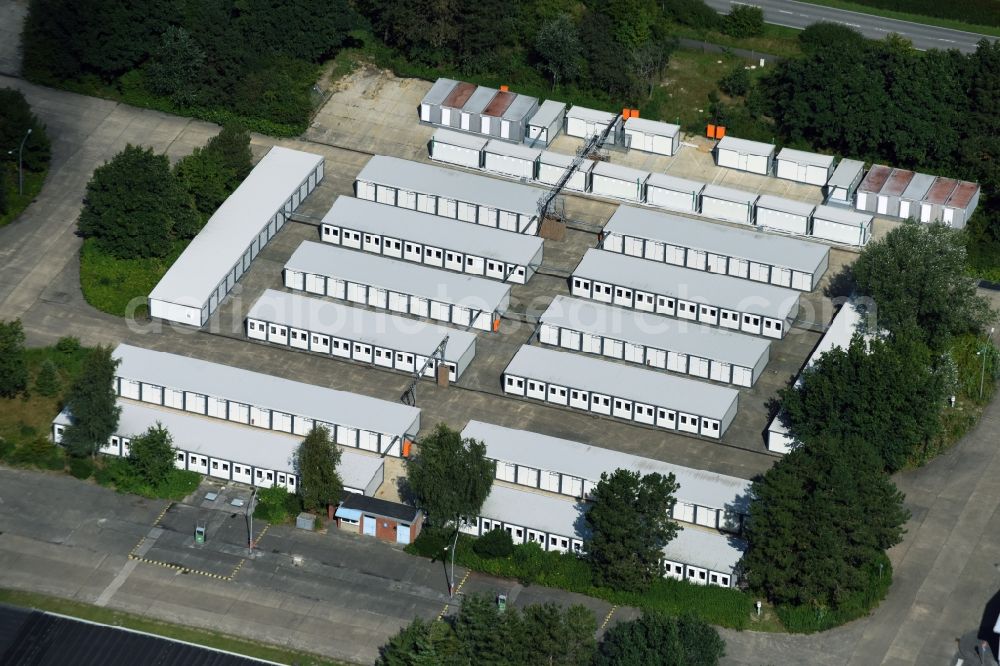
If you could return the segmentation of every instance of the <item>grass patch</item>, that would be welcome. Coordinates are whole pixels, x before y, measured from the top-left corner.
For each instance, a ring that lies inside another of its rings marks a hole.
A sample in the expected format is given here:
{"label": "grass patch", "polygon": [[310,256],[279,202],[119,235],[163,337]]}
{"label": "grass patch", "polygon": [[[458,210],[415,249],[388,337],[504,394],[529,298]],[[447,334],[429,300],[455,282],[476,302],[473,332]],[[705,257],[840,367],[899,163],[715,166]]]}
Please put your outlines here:
{"label": "grass patch", "polygon": [[[41,190],[47,175],[47,171],[40,172],[24,171],[24,195],[18,194],[18,179],[16,166],[7,177],[7,191],[8,211],[0,216],[0,227],[7,225],[17,218],[35,198]],[[3,186],[4,176],[0,171],[0,186]]]}
{"label": "grass patch", "polygon": [[702,134],[709,117],[709,93],[717,90],[717,81],[738,65],[744,63],[743,59],[728,54],[712,53],[683,49],[672,53],[664,82],[654,90],[653,97],[642,106],[642,116],[679,124],[687,131]]}
{"label": "grass patch", "polygon": [[[177,243],[171,253],[163,258],[119,259],[103,252],[96,244],[95,239],[86,239],[81,249],[80,283],[85,299],[90,305],[103,312],[120,317],[131,315],[137,317],[145,316],[148,312],[146,298],[187,245],[187,241]],[[128,311],[134,299],[140,299],[133,311]]]}
{"label": "grass patch", "polygon": [[[710,586],[700,586],[670,579],[658,579],[647,592],[631,593],[594,586],[589,563],[574,555],[542,550],[537,544],[517,545],[508,557],[487,558],[476,554],[473,548],[474,538],[460,534],[455,562],[464,567],[499,577],[517,579],[525,584],[536,584],[570,591],[605,600],[614,604],[664,612],[674,615],[689,612],[714,625],[738,629],[752,628],[761,631],[784,631],[775,613],[769,612],[759,619],[752,619],[755,598],[740,590]],[[443,547],[449,543],[449,536],[428,528],[423,531],[414,543],[406,547],[406,552],[435,560],[447,557]]]}
{"label": "grass patch", "polygon": [[[879,6],[879,0],[858,0],[854,1],[838,0],[809,0],[810,4],[819,5],[888,18],[976,33],[993,36],[1000,37],[1000,27],[970,23],[957,18],[964,15],[975,15],[975,12],[963,3],[933,2],[934,7],[949,11],[954,10],[956,18],[948,18],[888,9]],[[908,6],[904,3],[912,0],[905,0],[902,6]]]}
{"label": "grass patch", "polygon": [[702,31],[688,26],[674,25],[671,32],[678,37],[700,40],[725,47],[744,49],[764,55],[788,58],[799,56],[802,52],[798,37],[802,30],[771,24],[765,24],[764,32],[761,36],[745,38],[735,38],[718,31]]}
{"label": "grass patch", "polygon": [[0,589],[0,602],[22,607],[52,612],[107,625],[122,627],[257,658],[287,664],[294,664],[298,666],[348,666],[344,663],[314,655],[213,632],[146,618],[140,616],[40,594],[28,592]]}

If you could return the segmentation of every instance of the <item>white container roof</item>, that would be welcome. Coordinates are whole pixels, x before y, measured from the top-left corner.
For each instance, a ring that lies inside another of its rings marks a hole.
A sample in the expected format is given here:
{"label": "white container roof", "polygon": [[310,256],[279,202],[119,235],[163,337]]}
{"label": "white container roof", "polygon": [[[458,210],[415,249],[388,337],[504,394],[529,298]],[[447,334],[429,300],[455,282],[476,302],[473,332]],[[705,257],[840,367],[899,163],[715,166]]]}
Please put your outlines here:
{"label": "white container roof", "polygon": [[730,508],[745,513],[749,506],[751,482],[744,479],[696,469],[524,430],[514,429],[472,420],[462,432],[462,438],[472,438],[485,443],[488,457],[541,470],[557,472],[597,482],[604,471],[610,473],[619,467],[644,474],[659,473],[663,475],[674,474],[680,486],[677,496],[681,501],[711,508]]}
{"label": "white container roof", "polygon": [[672,138],[680,132],[680,127],[679,125],[637,117],[631,117],[625,120],[624,126],[626,130],[634,130],[646,134],[663,136]]}
{"label": "white container roof", "polygon": [[759,195],[756,193],[746,191],[712,184],[706,184],[702,193],[703,197],[708,197],[747,205],[751,205],[755,203]]}
{"label": "white container roof", "polygon": [[824,168],[829,168],[832,164],[834,160],[834,156],[825,155],[788,148],[782,148],[777,155],[777,159],[796,163]]}
{"label": "white container roof", "polygon": [[738,138],[730,136],[725,136],[717,145],[717,150],[726,150],[753,155],[764,156],[770,156],[774,154],[776,147],[774,144],[770,144]]}
{"label": "white container roof", "polygon": [[275,146],[264,156],[247,177],[222,204],[161,279],[149,295],[150,299],[201,308],[265,226],[306,179],[324,161],[321,155]]}
{"label": "white container roof", "polygon": [[432,136],[432,142],[455,146],[472,150],[480,151],[484,149],[489,141],[489,139],[481,136],[451,130],[443,128],[437,128]]}
{"label": "white container roof", "polygon": [[654,186],[662,189],[693,194],[698,194],[704,189],[705,183],[660,173],[652,173],[647,182],[647,186]]}
{"label": "white container roof", "polygon": [[603,161],[596,161],[593,171],[594,174],[617,179],[633,183],[637,182],[641,183],[645,183],[651,172]]}
{"label": "white container roof", "polygon": [[910,183],[901,195],[902,199],[914,201],[919,201],[927,195],[937,177],[932,175],[916,173]]}
{"label": "white container roof", "polygon": [[541,150],[536,148],[531,148],[522,144],[517,144],[492,138],[485,147],[485,152],[488,153],[506,156],[533,162],[539,157]]}
{"label": "white container roof", "polygon": [[573,388],[605,394],[656,406],[667,407],[690,414],[721,420],[738,401],[739,391],[734,389],[578,354],[527,345],[522,345],[506,368],[505,373]]}
{"label": "white container roof", "polygon": [[462,112],[476,114],[482,113],[499,91],[496,89],[483,86],[479,86],[471,96],[462,108]]}
{"label": "white container roof", "polygon": [[821,220],[857,227],[866,226],[871,224],[873,219],[873,215],[869,214],[827,205],[818,205],[813,215],[814,219],[823,219]]}
{"label": "white container roof", "polygon": [[485,206],[533,217],[537,216],[539,198],[545,193],[541,189],[513,182],[393,157],[376,155],[372,157],[359,174],[356,180],[363,181]]}
{"label": "white container roof", "polygon": [[577,106],[573,106],[566,114],[566,118],[575,118],[602,124],[609,124],[618,116],[613,113]]}
{"label": "white container roof", "polygon": [[671,561],[689,564],[722,573],[734,573],[746,549],[745,543],[736,537],[702,529],[692,526],[685,526],[664,549],[664,558]]}
{"label": "white container roof", "polygon": [[864,163],[860,161],[851,159],[843,159],[838,164],[827,183],[831,187],[839,187],[847,189],[858,184],[860,174],[863,173]]}
{"label": "white container roof", "polygon": [[493,280],[416,264],[372,254],[311,241],[303,241],[285,265],[286,270],[325,276],[479,310],[489,313],[505,308],[509,300],[510,286]]}
{"label": "white container roof", "polygon": [[[215,458],[229,460],[262,468],[295,473],[294,457],[304,437],[239,424],[173,409],[153,406],[119,398],[117,404],[122,408],[116,434],[131,437],[142,434],[159,422],[171,434],[175,448]],[[336,468],[346,487],[364,489],[384,464],[378,454],[367,454],[351,448],[341,447],[341,462]],[[54,423],[67,425],[71,422],[69,414],[64,409]]]}
{"label": "white container roof", "polygon": [[520,121],[524,119],[534,109],[538,102],[537,98],[520,94],[518,94],[514,100],[501,115],[501,119]]}
{"label": "white container roof", "polygon": [[445,78],[438,78],[422,100],[423,104],[439,105],[443,102],[458,83],[456,80]]}
{"label": "white container roof", "polygon": [[[541,163],[563,168],[569,168],[575,160],[574,156],[547,150],[542,152],[539,159]],[[584,173],[593,169],[596,161],[584,158],[581,162],[577,170]]]}
{"label": "white container roof", "polygon": [[476,337],[473,333],[383,312],[377,312],[307,296],[268,289],[257,300],[247,314],[248,318],[305,330],[423,356],[430,357],[444,338],[449,337],[445,353],[445,360],[456,362],[470,349],[475,349]]}
{"label": "white container roof", "polygon": [[746,312],[779,320],[787,319],[797,308],[799,292],[783,287],[690,269],[607,251],[590,248],[573,273],[573,277],[580,277],[657,294],[671,296],[691,302],[703,303],[735,311]]}
{"label": "white container roof", "polygon": [[758,209],[763,208],[776,211],[788,213],[805,217],[809,217],[815,208],[815,204],[792,200],[767,194],[759,195],[757,203]]}
{"label": "white container roof", "polygon": [[528,121],[528,125],[534,126],[545,127],[549,126],[558,119],[566,115],[566,104],[551,99],[543,102]]}
{"label": "white container roof", "polygon": [[365,232],[382,234],[404,240],[411,240],[441,248],[455,250],[519,265],[527,266],[537,257],[543,246],[543,240],[535,235],[517,234],[481,225],[473,224],[418,211],[386,205],[362,199],[340,196],[323,218],[322,222]]}
{"label": "white container roof", "polygon": [[541,323],[553,325],[633,343],[752,368],[769,352],[770,343],[763,338],[707,326],[688,321],[614,306],[590,300],[557,295],[540,318]]}
{"label": "white container roof", "polygon": [[694,249],[792,269],[813,274],[827,260],[829,253],[828,246],[791,237],[764,233],[750,229],[738,228],[677,215],[628,206],[619,206],[605,227],[605,232],[632,236]]}
{"label": "white container roof", "polygon": [[121,362],[115,374],[119,377],[226,399],[290,414],[391,435],[415,434],[414,428],[419,426],[420,409],[349,392],[331,389],[180,355],[119,344],[112,355]]}

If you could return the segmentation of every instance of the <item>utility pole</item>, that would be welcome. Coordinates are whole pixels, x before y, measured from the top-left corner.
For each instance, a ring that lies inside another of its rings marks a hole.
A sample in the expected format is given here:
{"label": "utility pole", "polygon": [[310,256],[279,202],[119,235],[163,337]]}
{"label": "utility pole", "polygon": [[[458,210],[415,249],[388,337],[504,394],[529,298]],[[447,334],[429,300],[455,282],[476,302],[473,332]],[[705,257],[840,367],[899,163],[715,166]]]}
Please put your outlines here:
{"label": "utility pole", "polygon": [[[18,165],[19,187],[19,196],[23,194],[23,162],[22,158],[23,154],[23,149],[26,141],[32,132],[32,128],[28,128],[28,129],[20,144],[18,151]],[[13,154],[14,150],[9,150],[8,155]]]}

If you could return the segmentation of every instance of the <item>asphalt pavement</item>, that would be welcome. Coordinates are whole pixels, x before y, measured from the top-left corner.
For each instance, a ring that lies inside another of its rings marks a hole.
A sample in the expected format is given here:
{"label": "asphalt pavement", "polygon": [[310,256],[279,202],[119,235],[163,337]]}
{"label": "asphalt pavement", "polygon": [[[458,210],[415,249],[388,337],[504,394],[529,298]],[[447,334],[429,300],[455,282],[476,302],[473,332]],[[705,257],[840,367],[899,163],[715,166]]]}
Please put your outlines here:
{"label": "asphalt pavement", "polygon": [[764,11],[765,22],[800,29],[818,22],[829,22],[842,24],[854,28],[871,39],[883,39],[890,33],[896,33],[910,40],[916,48],[921,50],[938,49],[957,49],[963,52],[973,52],[981,39],[995,40],[997,38],[974,33],[900,20],[886,18],[863,13],[843,10],[792,0],[749,0],[745,2],[734,0],[706,0],[706,4],[722,13],[728,13],[733,5],[748,4],[761,7]]}

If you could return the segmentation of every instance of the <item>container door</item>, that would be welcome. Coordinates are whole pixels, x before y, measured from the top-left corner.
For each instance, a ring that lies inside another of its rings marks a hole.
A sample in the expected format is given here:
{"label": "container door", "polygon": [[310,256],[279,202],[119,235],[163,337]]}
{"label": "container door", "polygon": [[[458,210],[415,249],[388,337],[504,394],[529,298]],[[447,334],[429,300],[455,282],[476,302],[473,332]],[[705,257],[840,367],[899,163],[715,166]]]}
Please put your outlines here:
{"label": "container door", "polygon": [[374,536],[376,535],[376,518],[368,516],[363,516],[363,531],[365,535]]}
{"label": "container door", "polygon": [[401,544],[405,545],[410,543],[410,532],[411,530],[410,525],[399,524],[397,528],[396,541]]}
{"label": "container door", "polygon": [[506,120],[502,120],[500,134],[501,138],[506,139],[510,139],[510,121]]}

